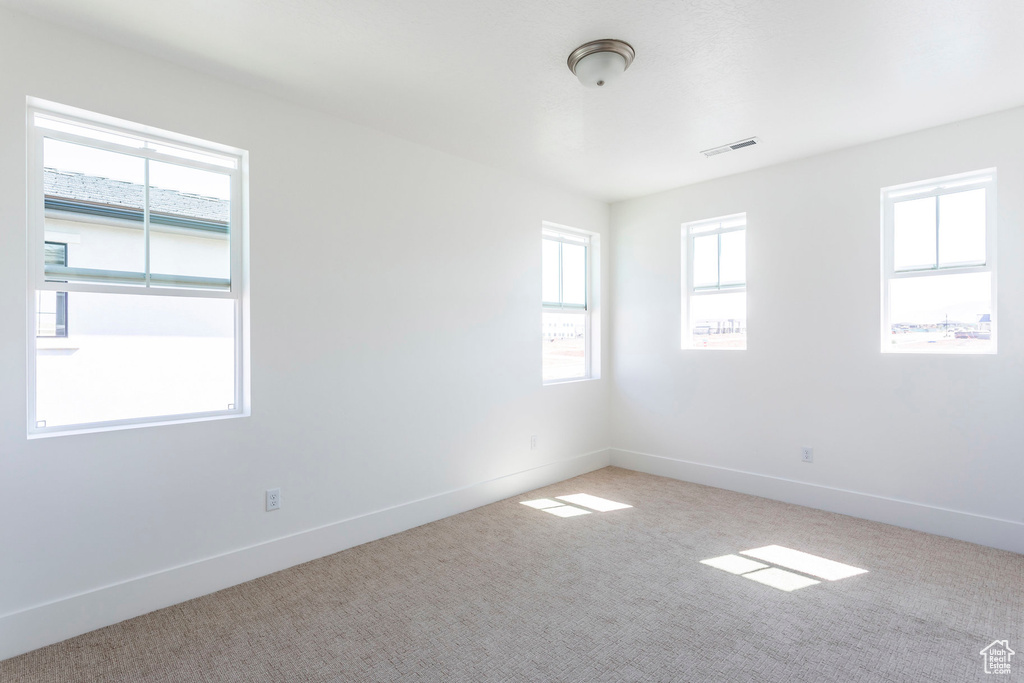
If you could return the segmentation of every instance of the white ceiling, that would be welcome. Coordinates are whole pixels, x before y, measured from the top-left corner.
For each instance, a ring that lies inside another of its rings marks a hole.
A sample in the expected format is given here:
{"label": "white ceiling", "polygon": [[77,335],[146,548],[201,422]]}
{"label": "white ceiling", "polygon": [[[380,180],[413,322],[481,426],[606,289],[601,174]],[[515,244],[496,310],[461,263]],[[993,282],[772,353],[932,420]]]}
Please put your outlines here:
{"label": "white ceiling", "polygon": [[[1024,104],[1024,2],[1018,0],[356,0],[0,0],[0,4],[323,110],[406,139],[612,201],[640,195]],[[636,62],[620,80],[604,89],[583,89],[564,65],[569,52],[583,42],[605,37],[623,38],[636,48]],[[698,151],[755,134],[764,145],[705,160]]]}

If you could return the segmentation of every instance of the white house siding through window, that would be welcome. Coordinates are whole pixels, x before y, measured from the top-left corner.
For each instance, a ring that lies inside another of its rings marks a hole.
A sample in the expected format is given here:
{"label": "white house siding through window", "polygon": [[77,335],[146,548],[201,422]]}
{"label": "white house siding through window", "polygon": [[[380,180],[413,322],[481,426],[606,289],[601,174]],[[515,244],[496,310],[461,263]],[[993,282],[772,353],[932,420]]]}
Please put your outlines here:
{"label": "white house siding through window", "polygon": [[[49,427],[224,409],[235,401],[233,307],[232,300],[44,291],[37,294],[49,304],[40,308],[36,361],[37,421]],[[64,266],[114,271],[142,271],[143,195],[145,184],[53,168],[44,168],[45,242],[66,245]],[[229,238],[230,200],[153,185],[149,189],[150,230],[149,265],[153,273],[228,279],[230,275]],[[59,339],[42,338],[57,336],[55,304],[63,298],[66,337]]]}

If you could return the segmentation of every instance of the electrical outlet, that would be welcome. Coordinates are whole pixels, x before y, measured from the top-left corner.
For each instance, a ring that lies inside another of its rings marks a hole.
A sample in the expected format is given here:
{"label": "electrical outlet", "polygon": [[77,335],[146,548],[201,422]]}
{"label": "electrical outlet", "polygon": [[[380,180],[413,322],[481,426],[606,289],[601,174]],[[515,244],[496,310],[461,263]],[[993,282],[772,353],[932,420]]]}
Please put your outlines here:
{"label": "electrical outlet", "polygon": [[801,447],[801,453],[802,461],[808,463],[812,463],[814,458],[814,452],[812,447]]}
{"label": "electrical outlet", "polygon": [[273,511],[281,508],[281,493],[280,488],[275,488],[266,490],[266,511]]}
{"label": "electrical outlet", "polygon": [[531,435],[530,440],[530,450],[533,451],[539,450],[538,449],[537,435]]}

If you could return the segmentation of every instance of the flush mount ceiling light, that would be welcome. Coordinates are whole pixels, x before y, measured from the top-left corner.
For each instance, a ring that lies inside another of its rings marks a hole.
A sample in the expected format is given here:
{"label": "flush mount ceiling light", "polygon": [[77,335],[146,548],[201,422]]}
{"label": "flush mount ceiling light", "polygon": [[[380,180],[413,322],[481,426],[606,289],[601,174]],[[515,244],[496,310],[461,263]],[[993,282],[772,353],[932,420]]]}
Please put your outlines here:
{"label": "flush mount ceiling light", "polygon": [[602,87],[623,73],[631,64],[635,56],[634,48],[624,41],[613,39],[603,39],[589,42],[575,49],[569,56],[567,61],[568,67],[585,87]]}

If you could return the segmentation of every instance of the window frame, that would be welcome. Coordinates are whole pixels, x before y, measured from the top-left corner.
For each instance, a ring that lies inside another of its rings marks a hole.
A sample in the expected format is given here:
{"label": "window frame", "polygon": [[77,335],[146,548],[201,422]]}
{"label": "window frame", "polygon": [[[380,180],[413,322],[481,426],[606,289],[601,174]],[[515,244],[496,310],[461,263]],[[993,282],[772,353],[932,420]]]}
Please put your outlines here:
{"label": "window frame", "polygon": [[[980,170],[882,188],[881,195],[881,325],[880,345],[882,353],[921,355],[992,355],[998,353],[997,276],[996,191],[997,185],[996,168]],[[890,284],[893,280],[966,274],[990,272],[991,300],[991,349],[982,351],[947,349],[932,351],[896,348],[892,343],[892,322],[890,318],[891,299]],[[940,226],[938,197],[945,196],[978,189],[985,189],[985,238],[986,258],[984,264],[949,265],[943,266],[940,260]],[[894,204],[936,196],[936,253],[935,266],[902,270],[895,270],[895,239]]]}
{"label": "window frame", "polygon": [[[543,247],[544,239],[559,243],[559,302],[547,302],[543,300],[543,270],[542,275],[541,317],[542,323],[541,335],[543,341],[543,314],[546,312],[584,316],[584,376],[549,380],[543,378],[544,367],[542,353],[541,374],[543,386],[595,379],[592,336],[593,287],[593,260],[597,237],[595,233],[546,222],[542,224],[541,260],[543,269]],[[562,247],[565,243],[584,246],[584,267],[585,271],[584,304],[567,304],[563,302]]]}
{"label": "window frame", "polygon": [[[739,231],[744,231],[744,247],[746,247],[746,233],[748,224],[746,211],[713,218],[683,223],[681,230],[682,262],[685,269],[682,292],[682,320],[680,345],[681,349],[699,349],[705,351],[743,351],[747,349],[746,335],[743,348],[707,348],[694,344],[693,325],[691,319],[692,306],[691,301],[693,296],[711,296],[723,294],[746,293],[748,287],[745,257],[744,262],[744,282],[740,283],[723,285],[721,281],[721,235]],[[718,285],[694,287],[694,238],[713,235],[718,236]]]}
{"label": "window frame", "polygon": [[[27,115],[28,156],[27,207],[29,346],[27,364],[27,436],[33,438],[248,416],[250,412],[248,346],[248,152],[243,150],[35,98],[28,98]],[[224,410],[162,415],[55,426],[47,426],[37,419],[37,390],[36,357],[39,349],[35,326],[38,319],[37,296],[38,291],[81,292],[123,295],[234,299],[234,403]],[[130,281],[121,280],[114,274],[109,281],[47,281],[45,260],[46,222],[44,175],[44,138],[53,139],[160,162],[223,174],[230,177],[230,207],[228,226],[230,277],[226,287],[215,289],[211,278],[189,278],[181,275],[172,282],[154,280],[149,272],[150,228],[148,178],[146,183],[143,226],[146,269],[144,283],[140,283],[134,272]],[[137,147],[37,125],[38,117],[93,130],[99,135],[116,136],[138,140],[144,145]],[[206,162],[196,157],[219,158],[231,166]],[[149,146],[179,151],[180,155]]]}

